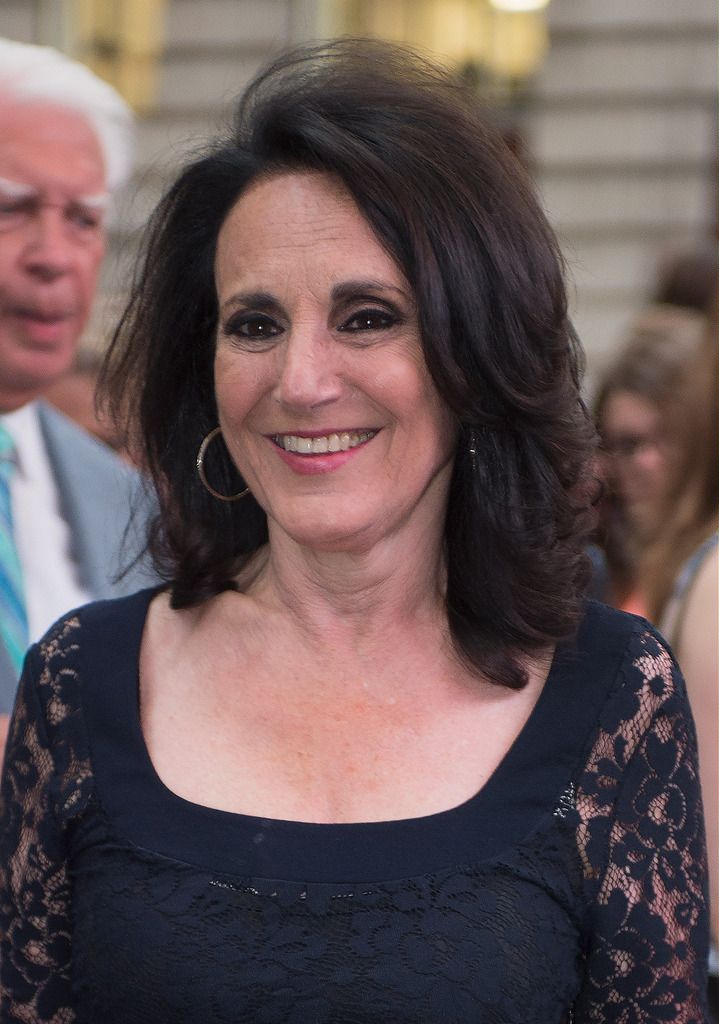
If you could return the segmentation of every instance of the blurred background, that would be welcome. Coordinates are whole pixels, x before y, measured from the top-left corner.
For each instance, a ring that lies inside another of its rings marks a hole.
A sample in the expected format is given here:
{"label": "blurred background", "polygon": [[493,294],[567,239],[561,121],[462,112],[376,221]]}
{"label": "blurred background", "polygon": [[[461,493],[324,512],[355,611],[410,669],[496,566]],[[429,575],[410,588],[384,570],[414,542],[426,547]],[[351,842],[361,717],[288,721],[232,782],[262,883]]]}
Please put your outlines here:
{"label": "blurred background", "polygon": [[589,391],[611,360],[634,314],[652,295],[660,266],[680,251],[717,246],[715,182],[717,163],[716,69],[717,17],[714,0],[349,0],[0,0],[0,35],[24,41],[51,44],[84,61],[122,91],[139,116],[138,165],[133,180],[121,196],[113,217],[111,256],[104,267],[103,296],[85,340],[86,348],[101,349],[122,302],[140,233],[151,208],[182,159],[224,123],[234,96],[269,56],[290,43],[339,34],[372,34],[411,43],[460,71],[475,86],[518,155],[531,168],[568,261],[573,318],[588,354]]}

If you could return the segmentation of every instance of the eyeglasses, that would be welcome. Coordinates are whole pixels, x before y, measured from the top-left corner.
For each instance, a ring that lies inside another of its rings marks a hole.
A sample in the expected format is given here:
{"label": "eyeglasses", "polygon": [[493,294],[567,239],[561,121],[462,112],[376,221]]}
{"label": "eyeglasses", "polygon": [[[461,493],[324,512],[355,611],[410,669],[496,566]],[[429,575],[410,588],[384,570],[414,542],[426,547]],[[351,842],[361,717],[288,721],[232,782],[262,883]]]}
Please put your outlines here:
{"label": "eyeglasses", "polygon": [[62,211],[62,220],[70,237],[80,243],[89,242],[95,239],[102,229],[108,201],[107,195],[88,196],[71,199],[64,203],[56,203],[44,198],[40,191],[29,185],[0,178],[0,232],[7,232],[24,228],[37,220],[43,208],[54,208]]}

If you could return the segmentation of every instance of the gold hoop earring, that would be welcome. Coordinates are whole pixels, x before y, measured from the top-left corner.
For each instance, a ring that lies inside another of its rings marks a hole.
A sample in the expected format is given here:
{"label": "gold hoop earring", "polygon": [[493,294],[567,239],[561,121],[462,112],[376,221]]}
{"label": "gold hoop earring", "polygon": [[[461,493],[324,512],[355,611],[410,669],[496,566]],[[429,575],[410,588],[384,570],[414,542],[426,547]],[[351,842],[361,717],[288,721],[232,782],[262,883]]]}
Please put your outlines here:
{"label": "gold hoop earring", "polygon": [[204,468],[204,460],[207,449],[212,441],[221,433],[221,427],[219,426],[209,432],[201,442],[196,459],[196,468],[200,479],[203,485],[211,495],[222,501],[231,502],[241,499],[249,493],[249,487],[233,495],[224,495],[214,489],[207,480]]}

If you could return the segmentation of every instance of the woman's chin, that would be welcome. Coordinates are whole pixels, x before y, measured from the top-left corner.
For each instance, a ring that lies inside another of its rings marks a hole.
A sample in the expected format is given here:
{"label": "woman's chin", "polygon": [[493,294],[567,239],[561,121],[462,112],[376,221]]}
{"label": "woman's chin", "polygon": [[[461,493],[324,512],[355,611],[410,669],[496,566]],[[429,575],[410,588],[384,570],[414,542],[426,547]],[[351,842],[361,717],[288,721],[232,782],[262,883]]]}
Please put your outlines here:
{"label": "woman's chin", "polygon": [[375,538],[369,538],[369,531],[344,529],[338,528],[330,530],[306,532],[296,532],[291,538],[299,547],[320,554],[342,553],[351,554],[361,554],[367,552],[374,546]]}
{"label": "woman's chin", "polygon": [[[291,517],[282,521],[274,519],[274,527],[297,546],[321,553],[360,553],[370,549],[379,539],[376,519],[348,514],[327,515],[326,510],[324,514],[310,517]],[[280,538],[272,538],[274,530],[271,525],[271,537],[273,541]]]}

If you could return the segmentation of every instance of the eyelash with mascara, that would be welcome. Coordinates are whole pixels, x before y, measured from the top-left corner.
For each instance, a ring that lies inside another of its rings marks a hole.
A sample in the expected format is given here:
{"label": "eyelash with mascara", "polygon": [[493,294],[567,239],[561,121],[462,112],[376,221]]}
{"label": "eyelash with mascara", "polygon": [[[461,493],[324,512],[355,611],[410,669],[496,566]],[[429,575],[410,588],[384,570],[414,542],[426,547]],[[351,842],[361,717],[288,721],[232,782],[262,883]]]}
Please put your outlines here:
{"label": "eyelash with mascara", "polygon": [[[259,313],[238,312],[230,316],[222,328],[222,333],[229,338],[236,338],[246,341],[268,342],[282,334],[284,330],[273,317]],[[371,333],[388,330],[404,321],[399,313],[385,308],[365,307],[354,312],[335,328],[342,333],[355,334]]]}

